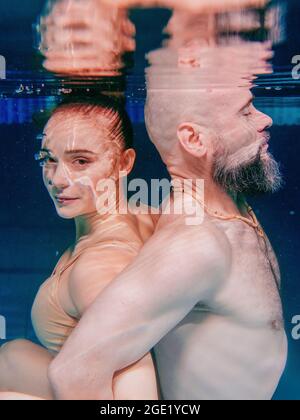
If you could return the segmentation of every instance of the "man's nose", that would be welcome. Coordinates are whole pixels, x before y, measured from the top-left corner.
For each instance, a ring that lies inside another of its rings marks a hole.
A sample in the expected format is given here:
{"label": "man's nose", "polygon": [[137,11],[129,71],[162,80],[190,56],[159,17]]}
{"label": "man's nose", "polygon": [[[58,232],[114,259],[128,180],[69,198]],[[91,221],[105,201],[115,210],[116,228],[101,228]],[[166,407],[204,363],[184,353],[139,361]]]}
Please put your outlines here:
{"label": "man's nose", "polygon": [[257,119],[258,131],[261,132],[269,128],[273,125],[273,121],[271,117],[266,114],[263,113],[259,111],[257,113]]}

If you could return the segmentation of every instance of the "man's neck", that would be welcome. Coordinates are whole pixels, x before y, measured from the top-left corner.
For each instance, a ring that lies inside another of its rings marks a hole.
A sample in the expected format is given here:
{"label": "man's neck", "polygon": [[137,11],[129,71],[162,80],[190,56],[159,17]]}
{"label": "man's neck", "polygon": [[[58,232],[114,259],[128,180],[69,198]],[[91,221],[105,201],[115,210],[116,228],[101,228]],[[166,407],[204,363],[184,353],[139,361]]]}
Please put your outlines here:
{"label": "man's neck", "polygon": [[171,173],[171,179],[177,183],[181,182],[182,186],[188,180],[192,181],[189,185],[190,192],[196,199],[199,194],[196,182],[198,180],[204,180],[204,205],[211,211],[220,213],[226,215],[238,214],[245,215],[245,205],[244,207],[245,200],[242,194],[226,191],[212,179],[212,177],[206,174],[199,174],[195,175],[189,174],[188,176],[177,172],[175,173]]}

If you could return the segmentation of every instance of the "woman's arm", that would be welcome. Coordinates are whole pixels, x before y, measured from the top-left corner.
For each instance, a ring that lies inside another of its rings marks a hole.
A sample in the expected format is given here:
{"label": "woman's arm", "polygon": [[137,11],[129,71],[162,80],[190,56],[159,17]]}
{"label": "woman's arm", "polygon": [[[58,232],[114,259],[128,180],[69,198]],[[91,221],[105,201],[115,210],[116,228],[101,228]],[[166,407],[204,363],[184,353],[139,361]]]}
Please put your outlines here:
{"label": "woman's arm", "polygon": [[154,365],[151,353],[147,353],[142,359],[126,368],[116,373],[113,378],[113,392],[114,400],[157,400],[159,399],[157,382]]}

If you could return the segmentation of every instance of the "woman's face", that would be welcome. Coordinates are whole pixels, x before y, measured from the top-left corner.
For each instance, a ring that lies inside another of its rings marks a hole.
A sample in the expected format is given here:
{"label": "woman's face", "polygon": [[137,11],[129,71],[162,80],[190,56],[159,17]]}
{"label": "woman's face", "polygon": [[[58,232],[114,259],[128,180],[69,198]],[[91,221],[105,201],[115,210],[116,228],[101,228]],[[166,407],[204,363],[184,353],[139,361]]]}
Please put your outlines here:
{"label": "woman's face", "polygon": [[105,127],[101,130],[93,126],[90,121],[79,116],[74,113],[59,113],[52,116],[44,130],[41,153],[43,169],[43,181],[55,205],[58,214],[62,217],[68,219],[96,212],[97,193],[96,192],[98,181],[109,178],[118,179],[121,151],[117,144],[113,144]]}

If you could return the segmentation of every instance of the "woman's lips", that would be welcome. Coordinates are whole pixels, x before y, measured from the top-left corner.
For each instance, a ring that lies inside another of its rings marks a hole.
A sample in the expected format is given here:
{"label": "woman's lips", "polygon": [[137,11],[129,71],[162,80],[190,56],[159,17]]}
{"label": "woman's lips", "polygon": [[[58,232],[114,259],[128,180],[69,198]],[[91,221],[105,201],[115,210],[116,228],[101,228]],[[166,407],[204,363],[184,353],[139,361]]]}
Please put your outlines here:
{"label": "woman's lips", "polygon": [[79,199],[78,198],[62,197],[58,197],[56,196],[55,198],[58,203],[64,205],[71,204],[75,202],[75,201]]}

